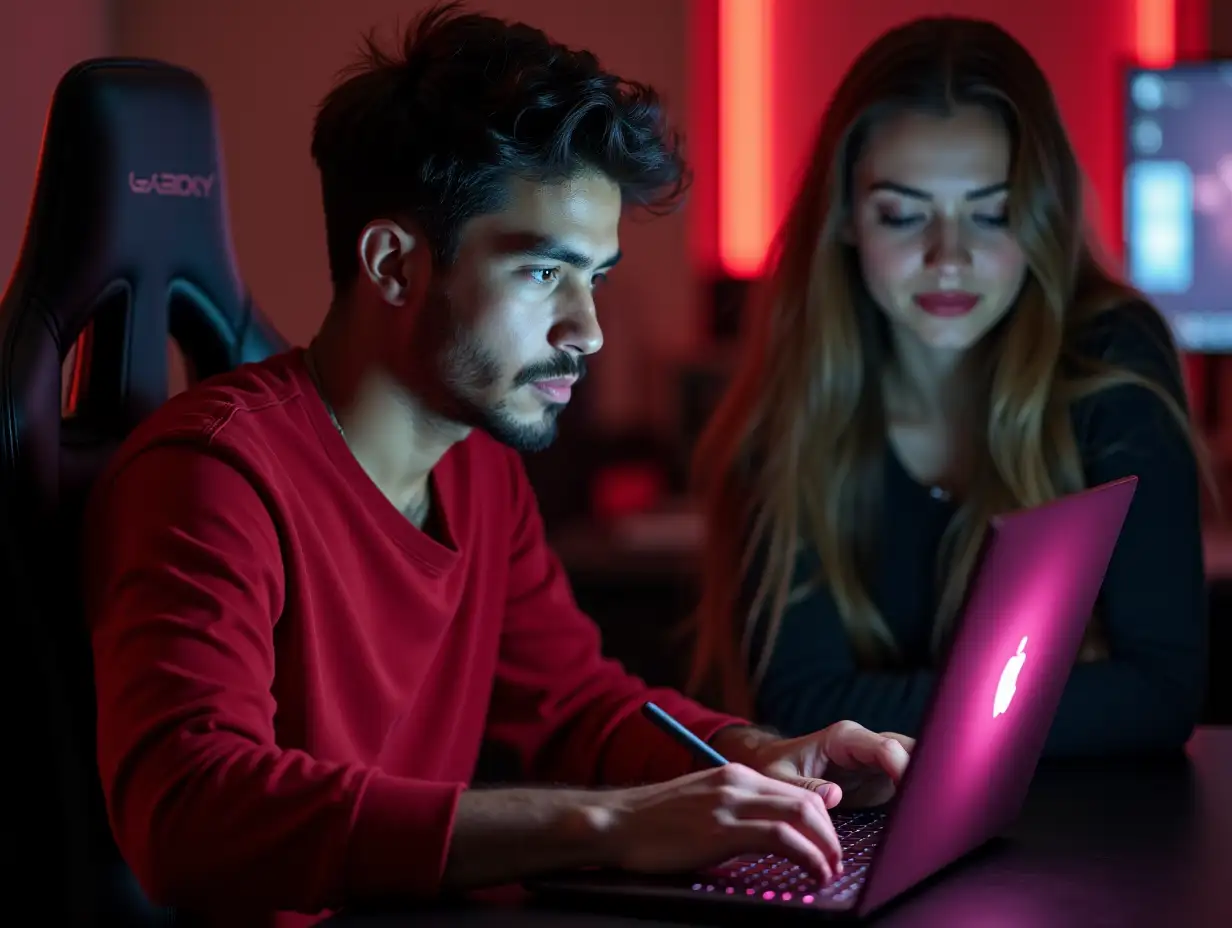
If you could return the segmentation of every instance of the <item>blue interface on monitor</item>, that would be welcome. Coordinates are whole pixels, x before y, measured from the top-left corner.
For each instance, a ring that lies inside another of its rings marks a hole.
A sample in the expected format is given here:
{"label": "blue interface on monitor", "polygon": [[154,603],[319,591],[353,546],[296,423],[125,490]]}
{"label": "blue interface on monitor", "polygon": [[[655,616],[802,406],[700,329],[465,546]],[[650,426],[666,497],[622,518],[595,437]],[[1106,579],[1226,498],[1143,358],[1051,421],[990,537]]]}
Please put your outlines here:
{"label": "blue interface on monitor", "polygon": [[1133,69],[1128,73],[1127,163],[1125,181],[1125,240],[1128,277],[1168,316],[1180,346],[1185,350],[1211,353],[1232,351],[1232,61],[1180,65],[1166,69]]}

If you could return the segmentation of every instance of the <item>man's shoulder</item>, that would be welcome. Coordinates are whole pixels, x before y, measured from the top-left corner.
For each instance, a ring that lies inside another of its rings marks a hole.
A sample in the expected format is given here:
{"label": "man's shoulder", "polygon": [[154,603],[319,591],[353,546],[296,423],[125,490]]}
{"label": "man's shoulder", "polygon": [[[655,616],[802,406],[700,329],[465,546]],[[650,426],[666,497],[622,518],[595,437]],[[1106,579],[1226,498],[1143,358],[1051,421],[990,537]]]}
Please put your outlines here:
{"label": "man's shoulder", "polygon": [[170,399],[134,429],[118,449],[106,471],[112,475],[143,453],[159,447],[179,446],[240,456],[278,444],[280,434],[292,434],[300,425],[287,421],[304,393],[295,370],[299,352],[294,349],[259,362],[249,363],[196,384]]}

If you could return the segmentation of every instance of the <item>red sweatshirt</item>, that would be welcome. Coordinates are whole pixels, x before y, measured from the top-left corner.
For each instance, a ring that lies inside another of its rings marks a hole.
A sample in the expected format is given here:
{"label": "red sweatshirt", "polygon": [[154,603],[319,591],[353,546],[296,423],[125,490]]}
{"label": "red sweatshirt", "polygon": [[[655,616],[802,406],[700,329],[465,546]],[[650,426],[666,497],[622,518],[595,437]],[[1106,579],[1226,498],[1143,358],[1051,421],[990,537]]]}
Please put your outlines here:
{"label": "red sweatshirt", "polygon": [[[478,432],[450,449],[431,475],[444,544],[420,532],[389,503],[351,454],[310,382],[299,350],[239,370],[170,401],[125,444],[97,488],[87,523],[87,597],[96,669],[100,769],[114,833],[121,851],[154,901],[208,908],[235,925],[243,912],[318,913],[367,896],[435,893],[442,874],[456,805],[471,776],[485,735],[515,749],[531,782],[614,785],[671,778],[693,769],[689,757],[639,716],[639,704],[651,697],[704,739],[737,720],[704,710],[674,693],[648,689],[601,655],[598,631],[575,605],[562,567],[546,545],[535,500],[517,455]],[[303,919],[270,915],[263,921],[294,925]]]}

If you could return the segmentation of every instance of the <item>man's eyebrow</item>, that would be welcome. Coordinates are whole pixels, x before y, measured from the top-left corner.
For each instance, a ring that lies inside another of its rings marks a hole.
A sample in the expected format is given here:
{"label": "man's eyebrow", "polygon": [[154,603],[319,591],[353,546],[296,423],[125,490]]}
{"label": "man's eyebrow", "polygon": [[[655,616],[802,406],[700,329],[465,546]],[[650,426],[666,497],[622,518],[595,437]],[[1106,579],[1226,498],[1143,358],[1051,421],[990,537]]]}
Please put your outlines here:
{"label": "man's eyebrow", "polygon": [[568,264],[581,270],[605,270],[615,266],[621,259],[622,255],[619,250],[602,261],[596,262],[589,256],[549,236],[515,233],[503,237],[500,244],[501,252]]}

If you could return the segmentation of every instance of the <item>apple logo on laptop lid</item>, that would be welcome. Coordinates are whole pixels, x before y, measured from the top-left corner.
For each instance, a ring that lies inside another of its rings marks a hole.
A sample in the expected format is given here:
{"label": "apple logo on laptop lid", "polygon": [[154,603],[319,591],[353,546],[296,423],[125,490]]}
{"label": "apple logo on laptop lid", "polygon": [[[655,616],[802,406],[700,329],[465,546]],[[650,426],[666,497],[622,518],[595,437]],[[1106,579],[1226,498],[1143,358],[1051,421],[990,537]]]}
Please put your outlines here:
{"label": "apple logo on laptop lid", "polygon": [[1006,712],[1016,692],[1016,683],[1021,670],[1027,658],[1025,650],[1029,637],[1024,636],[1020,642],[1016,653],[1009,658],[1001,675],[994,698],[993,714],[994,718]]}

